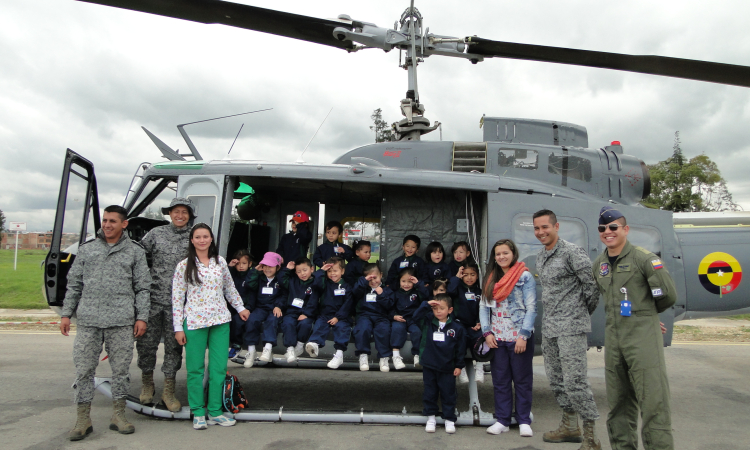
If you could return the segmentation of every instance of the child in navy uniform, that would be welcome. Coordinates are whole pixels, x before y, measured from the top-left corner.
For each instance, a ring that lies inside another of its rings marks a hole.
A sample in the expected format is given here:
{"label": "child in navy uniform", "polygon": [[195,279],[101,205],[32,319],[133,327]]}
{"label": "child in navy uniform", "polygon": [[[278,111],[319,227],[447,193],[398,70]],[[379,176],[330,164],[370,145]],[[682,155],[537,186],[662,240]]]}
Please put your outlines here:
{"label": "child in navy uniform", "polygon": [[423,373],[424,390],[423,395],[423,415],[428,416],[425,431],[431,433],[435,432],[436,426],[436,416],[439,412],[437,401],[439,396],[442,404],[442,417],[445,421],[445,428],[447,433],[455,433],[455,422],[457,418],[455,410],[457,397],[456,388],[456,378],[465,365],[464,358],[466,350],[464,327],[452,320],[451,315],[453,311],[451,297],[446,294],[438,294],[435,299],[421,304],[414,314],[414,319],[421,325],[423,337],[420,350]]}
{"label": "child in navy uniform", "polygon": [[292,217],[290,221],[291,225],[291,231],[283,236],[280,241],[276,251],[283,259],[286,263],[294,261],[301,257],[307,257],[310,242],[312,241],[312,234],[309,227],[309,217],[304,211],[297,211]]}
{"label": "child in navy uniform", "polygon": [[425,273],[425,277],[422,281],[427,285],[431,284],[438,279],[447,279],[452,276],[451,269],[445,258],[445,251],[443,245],[439,242],[431,242],[425,249],[426,268]]}
{"label": "child in navy uniform", "polygon": [[273,252],[266,252],[257,269],[249,271],[245,284],[247,288],[256,293],[256,299],[251,299],[250,316],[245,323],[244,342],[248,349],[245,355],[244,367],[249,368],[253,366],[256,352],[256,346],[259,342],[262,326],[264,347],[260,359],[262,361],[268,362],[272,361],[272,348],[277,343],[278,321],[282,314],[281,308],[286,298],[286,291],[281,284],[277,276],[282,264],[281,256]]}
{"label": "child in navy uniform", "polygon": [[394,305],[394,296],[390,288],[382,284],[382,274],[377,264],[369,263],[364,266],[364,276],[358,280],[353,290],[353,294],[356,304],[356,324],[353,332],[356,346],[356,353],[359,357],[360,371],[369,371],[369,364],[368,357],[371,353],[370,342],[370,335],[374,335],[375,346],[378,351],[380,371],[389,372],[389,359],[393,353],[390,347],[390,341],[391,329],[389,311]]}
{"label": "child in navy uniform", "polygon": [[365,240],[355,241],[353,246],[354,258],[347,264],[344,279],[350,286],[354,287],[355,285],[364,274],[364,268],[368,263],[371,256],[371,243]]}
{"label": "child in navy uniform", "polygon": [[465,241],[460,241],[453,244],[451,251],[453,258],[449,264],[450,271],[450,275],[445,278],[449,279],[457,274],[460,267],[464,265],[468,261],[472,261],[471,252],[468,243]]}
{"label": "child in navy uniform", "polygon": [[394,292],[399,289],[399,283],[398,279],[401,269],[410,268],[414,269],[414,276],[423,281],[427,275],[425,273],[426,265],[423,259],[415,255],[421,245],[421,241],[419,237],[415,235],[408,235],[403,238],[402,247],[403,255],[393,261],[387,275],[386,283]]}
{"label": "child in navy uniform", "polygon": [[[228,263],[229,271],[234,281],[235,287],[242,299],[246,309],[248,309],[251,302],[249,297],[256,295],[245,286],[245,280],[248,272],[253,264],[253,258],[247,249],[241,249],[236,252],[232,260]],[[230,345],[228,357],[231,359],[236,357],[242,346],[245,323],[239,316],[235,309],[232,306],[229,310],[231,314],[230,331]]]}
{"label": "child in navy uniform", "polygon": [[286,268],[280,273],[280,282],[288,293],[287,299],[282,308],[283,317],[281,324],[284,345],[287,349],[286,356],[287,362],[292,363],[303,353],[305,342],[310,338],[318,304],[318,294],[313,287],[314,283],[312,262],[306,257],[300,257],[296,261],[288,263]]}
{"label": "child in navy uniform", "polygon": [[329,221],[325,227],[326,242],[317,247],[313,257],[313,263],[320,268],[332,257],[339,257],[348,262],[352,260],[353,256],[352,249],[348,246],[338,242],[343,232],[343,227],[339,221]]}
{"label": "child in navy uniform", "polygon": [[[460,268],[456,276],[452,277],[449,281],[448,286],[448,294],[453,298],[454,312],[455,320],[465,327],[465,333],[467,340],[467,346],[472,344],[478,339],[482,337],[481,324],[479,318],[479,304],[481,297],[481,287],[478,281],[479,277],[479,270],[477,264],[470,260],[466,265]],[[477,367],[476,374],[476,381],[481,383],[484,382],[484,368],[482,363]],[[464,383],[468,383],[468,376],[464,368],[459,377],[459,382]]]}
{"label": "child in navy uniform", "polygon": [[405,268],[400,271],[398,278],[399,288],[394,294],[395,301],[393,308],[390,312],[391,321],[391,345],[393,349],[393,363],[396,370],[405,368],[400,352],[406,341],[408,332],[412,344],[411,353],[414,358],[414,366],[419,365],[419,349],[421,338],[421,331],[418,325],[413,320],[412,315],[422,302],[430,298],[427,288],[415,276],[415,270],[411,268]]}
{"label": "child in navy uniform", "polygon": [[350,286],[342,278],[345,272],[345,264],[343,259],[338,257],[332,257],[314,274],[315,278],[314,287],[318,291],[319,299],[318,317],[315,323],[311,337],[305,348],[310,357],[317,357],[319,348],[325,347],[325,341],[331,329],[333,329],[335,354],[327,366],[332,369],[337,369],[343,362],[343,352],[347,349],[351,333],[351,318],[353,306],[353,299]]}

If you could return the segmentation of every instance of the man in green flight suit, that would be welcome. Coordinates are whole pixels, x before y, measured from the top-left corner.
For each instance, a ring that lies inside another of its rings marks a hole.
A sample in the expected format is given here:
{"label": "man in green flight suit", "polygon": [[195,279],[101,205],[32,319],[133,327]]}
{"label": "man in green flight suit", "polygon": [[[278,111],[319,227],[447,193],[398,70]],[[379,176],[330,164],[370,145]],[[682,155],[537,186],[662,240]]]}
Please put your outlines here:
{"label": "man in green flight suit", "polygon": [[640,407],[642,422],[642,441],[646,450],[674,449],[671,426],[670,397],[663,350],[663,340],[658,314],[674,304],[677,296],[675,284],[659,257],[644,249],[630,244],[627,239],[629,228],[622,213],[610,206],[604,206],[600,213],[598,228],[601,240],[607,248],[593,263],[593,274],[605,303],[606,322],[605,335],[605,376],[608,402],[610,407],[607,425],[612,450],[634,450],[638,449],[637,426],[637,414]]}

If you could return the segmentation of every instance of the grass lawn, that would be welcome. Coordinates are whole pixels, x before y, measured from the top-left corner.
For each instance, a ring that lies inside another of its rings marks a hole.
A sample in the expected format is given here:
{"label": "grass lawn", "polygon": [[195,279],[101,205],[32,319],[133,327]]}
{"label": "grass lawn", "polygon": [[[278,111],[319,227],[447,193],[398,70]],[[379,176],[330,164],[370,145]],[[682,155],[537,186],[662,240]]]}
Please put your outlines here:
{"label": "grass lawn", "polygon": [[727,319],[740,320],[750,320],[750,314],[741,314],[743,315],[728,316]]}
{"label": "grass lawn", "polygon": [[0,250],[0,308],[19,309],[44,309],[48,307],[42,293],[43,279],[43,272],[41,268],[41,264],[46,256],[47,250],[18,250],[18,258],[17,269],[14,273],[14,250]]}

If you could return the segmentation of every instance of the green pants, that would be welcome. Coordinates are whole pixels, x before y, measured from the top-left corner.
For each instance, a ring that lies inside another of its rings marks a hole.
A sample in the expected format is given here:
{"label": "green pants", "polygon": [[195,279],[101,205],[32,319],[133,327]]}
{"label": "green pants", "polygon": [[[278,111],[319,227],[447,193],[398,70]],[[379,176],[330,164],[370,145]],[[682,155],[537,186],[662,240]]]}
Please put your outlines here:
{"label": "green pants", "polygon": [[208,415],[215,417],[223,414],[222,403],[223,387],[227,366],[227,350],[229,343],[229,323],[222,324],[195,330],[187,330],[187,324],[184,325],[186,340],[185,348],[186,354],[187,385],[189,405],[194,416],[206,416],[206,411],[203,384],[205,365],[205,354],[207,348],[209,361],[208,370]]}

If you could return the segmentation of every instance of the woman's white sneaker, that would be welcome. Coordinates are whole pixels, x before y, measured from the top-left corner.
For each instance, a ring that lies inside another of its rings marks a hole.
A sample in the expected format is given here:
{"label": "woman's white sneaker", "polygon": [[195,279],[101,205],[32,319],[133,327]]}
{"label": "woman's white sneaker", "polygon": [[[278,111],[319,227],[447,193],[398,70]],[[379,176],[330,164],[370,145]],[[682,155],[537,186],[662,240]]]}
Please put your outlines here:
{"label": "woman's white sneaker", "polygon": [[491,426],[486,429],[487,433],[495,435],[498,435],[502,433],[509,432],[510,428],[507,426],[502,425],[500,422],[497,422]]}
{"label": "woman's white sneaker", "polygon": [[525,437],[531,437],[533,436],[533,432],[529,424],[522,424],[518,426],[520,431],[520,436]]}

